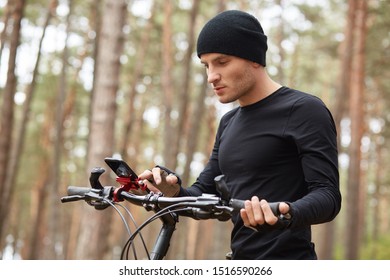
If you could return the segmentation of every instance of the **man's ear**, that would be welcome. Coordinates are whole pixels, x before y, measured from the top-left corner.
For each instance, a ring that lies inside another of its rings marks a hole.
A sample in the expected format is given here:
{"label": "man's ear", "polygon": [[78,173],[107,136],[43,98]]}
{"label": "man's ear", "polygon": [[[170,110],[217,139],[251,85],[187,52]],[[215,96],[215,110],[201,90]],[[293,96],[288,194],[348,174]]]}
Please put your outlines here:
{"label": "man's ear", "polygon": [[255,68],[264,67],[258,63],[254,62],[251,62],[252,66]]}

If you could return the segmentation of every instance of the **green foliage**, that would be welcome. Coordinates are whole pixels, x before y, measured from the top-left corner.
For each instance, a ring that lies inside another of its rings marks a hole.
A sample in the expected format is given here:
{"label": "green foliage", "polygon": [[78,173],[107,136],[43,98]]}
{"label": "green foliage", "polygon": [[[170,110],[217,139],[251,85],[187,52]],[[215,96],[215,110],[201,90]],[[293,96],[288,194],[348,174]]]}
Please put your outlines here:
{"label": "green foliage", "polygon": [[[376,240],[371,240],[371,238],[367,238],[363,243],[360,248],[360,255],[359,260],[390,260],[390,235],[383,235]],[[343,244],[337,244],[334,254],[334,260],[345,260],[345,255],[344,248]]]}
{"label": "green foliage", "polygon": [[365,243],[362,247],[361,250],[361,259],[366,260],[390,260],[390,235],[388,234],[389,235],[384,235],[379,238],[378,240]]}

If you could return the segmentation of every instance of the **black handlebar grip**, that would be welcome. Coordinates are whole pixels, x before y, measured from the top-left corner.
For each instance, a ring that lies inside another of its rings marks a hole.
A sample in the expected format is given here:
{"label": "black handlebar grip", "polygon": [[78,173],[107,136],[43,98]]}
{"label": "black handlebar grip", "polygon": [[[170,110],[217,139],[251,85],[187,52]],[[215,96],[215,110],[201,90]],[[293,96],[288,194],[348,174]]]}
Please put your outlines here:
{"label": "black handlebar grip", "polygon": [[[245,208],[245,201],[243,200],[235,199],[231,199],[229,205],[236,211],[240,211],[240,209]],[[279,216],[280,215],[279,206],[280,202],[270,202],[269,204],[272,211],[275,216]]]}
{"label": "black handlebar grip", "polygon": [[232,199],[230,201],[230,206],[236,211],[240,211],[240,209],[245,208],[245,202],[244,200]]}
{"label": "black handlebar grip", "polygon": [[87,193],[91,191],[91,188],[85,187],[69,186],[67,190],[67,194],[70,196],[75,195],[79,195],[83,196]]}
{"label": "black handlebar grip", "polygon": [[269,203],[271,209],[274,214],[274,215],[278,217],[281,213],[280,214],[279,206],[280,202],[273,202]]}

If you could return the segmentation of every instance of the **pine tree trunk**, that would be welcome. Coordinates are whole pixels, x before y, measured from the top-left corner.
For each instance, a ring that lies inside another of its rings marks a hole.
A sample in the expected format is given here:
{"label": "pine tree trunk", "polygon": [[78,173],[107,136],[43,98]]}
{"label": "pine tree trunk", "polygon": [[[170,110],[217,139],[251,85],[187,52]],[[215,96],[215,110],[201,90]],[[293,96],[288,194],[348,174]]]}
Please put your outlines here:
{"label": "pine tree trunk", "polygon": [[[102,21],[102,26],[97,62],[96,85],[92,107],[90,135],[89,133],[88,170],[88,174],[94,166],[102,166],[104,162],[104,158],[112,156],[114,144],[115,127],[116,109],[117,111],[116,99],[119,83],[120,63],[119,59],[122,52],[124,39],[122,32],[126,17],[127,11],[126,0],[106,0],[104,3],[104,11]],[[101,259],[108,258],[109,247],[108,238],[110,232],[111,218],[112,213],[109,208],[101,212],[86,206],[83,210],[81,220],[81,230],[79,237],[76,254],[78,259]],[[101,178],[101,182],[104,186],[108,184],[108,172]]]}
{"label": "pine tree trunk", "polygon": [[175,87],[172,76],[173,62],[173,56],[172,31],[171,22],[173,11],[173,1],[165,1],[164,6],[163,38],[162,51],[162,74],[161,76],[162,82],[164,118],[164,129],[163,133],[164,137],[163,156],[164,163],[168,168],[175,169],[177,160],[176,159],[176,155],[173,154],[174,150],[172,145],[175,138],[174,133],[175,133],[173,124],[171,120],[171,115],[173,108]]}
{"label": "pine tree trunk", "polygon": [[[172,155],[176,157],[180,150],[180,144],[185,137],[184,136],[186,128],[189,113],[188,110],[190,99],[190,93],[191,95],[190,86],[191,82],[192,56],[195,43],[195,32],[196,20],[198,13],[200,1],[193,1],[190,17],[189,24],[189,28],[187,36],[188,38],[188,46],[184,60],[183,67],[184,67],[183,72],[184,73],[182,79],[183,83],[180,87],[181,91],[178,99],[179,101],[179,116],[177,128],[177,133],[176,131],[172,147],[173,148]],[[190,132],[186,134],[189,138],[193,138],[194,134]]]}
{"label": "pine tree trunk", "polygon": [[[142,76],[142,72],[146,57],[151,37],[151,33],[154,26],[154,17],[156,10],[156,4],[153,4],[153,6],[151,9],[151,15],[146,26],[137,49],[137,57],[130,85],[128,106],[126,107],[124,123],[124,130],[122,138],[119,142],[121,143],[119,149],[124,160],[125,161],[135,155],[128,155],[128,148],[132,146],[128,141],[136,142],[139,137],[139,133],[131,134],[138,130],[132,130],[136,120],[136,111],[135,102],[137,94],[137,86]],[[136,152],[139,150],[135,150],[135,154]],[[143,114],[143,111],[140,112]]]}
{"label": "pine tree trunk", "polygon": [[6,220],[10,207],[12,192],[12,188],[5,188],[5,184],[8,175],[7,172],[9,164],[9,160],[11,147],[14,117],[14,97],[17,85],[17,78],[15,73],[16,65],[16,55],[20,40],[21,26],[21,21],[23,17],[25,5],[25,0],[15,0],[13,3],[13,10],[11,14],[13,24],[12,29],[12,33],[10,36],[10,46],[8,66],[7,79],[3,94],[3,102],[1,110],[0,129],[0,191],[1,195],[0,206],[0,248],[2,248],[4,231],[6,227]]}
{"label": "pine tree trunk", "polygon": [[[65,46],[62,55],[62,67],[57,94],[57,98],[55,114],[55,131],[53,155],[50,180],[48,194],[49,200],[48,207],[49,211],[48,220],[48,233],[47,237],[49,241],[47,251],[47,259],[58,259],[63,258],[62,254],[63,253],[56,249],[60,241],[60,233],[59,229],[62,218],[58,207],[59,188],[61,180],[60,181],[61,173],[61,157],[63,142],[63,138],[64,104],[66,99],[67,89],[68,49],[68,44],[70,21],[70,17],[72,16],[73,8],[73,1],[69,0],[69,12],[66,19],[67,23]],[[52,8],[56,8],[57,3],[54,0]]]}
{"label": "pine tree trunk", "polygon": [[[9,161],[8,172],[5,184],[3,186],[11,191],[10,197],[14,196],[13,195],[14,185],[15,185],[20,163],[20,159],[23,152],[24,145],[25,141],[26,129],[29,122],[30,112],[31,106],[35,93],[36,79],[39,73],[39,65],[41,57],[41,50],[47,27],[52,17],[56,7],[57,1],[53,0],[49,5],[48,10],[43,27],[43,32],[40,41],[38,50],[37,57],[32,75],[32,79],[26,90],[26,99],[23,104],[22,118],[20,122],[19,126],[16,131],[16,135],[15,139],[14,144],[11,150],[11,156]],[[50,170],[49,168],[42,170]],[[58,202],[57,199],[54,201]]]}
{"label": "pine tree trunk", "polygon": [[[10,12],[10,3],[9,0],[6,6],[3,11],[3,18],[1,21],[4,25],[6,27],[8,25],[8,21],[11,15]],[[4,43],[7,39],[7,28],[5,28],[4,27],[0,35],[0,61],[1,63],[2,52],[4,48]]]}
{"label": "pine tree trunk", "polygon": [[[348,100],[350,95],[352,57],[353,51],[354,33],[356,22],[355,18],[356,18],[357,0],[349,0],[348,5],[347,24],[346,24],[344,33],[345,39],[341,46],[343,47],[340,52],[341,60],[340,76],[339,83],[337,89],[337,94],[336,103],[335,107],[333,111],[335,122],[339,136],[341,132],[340,127],[340,123],[343,117],[348,113],[348,109],[346,100]],[[340,148],[340,136],[338,140]]]}
{"label": "pine tree trunk", "polygon": [[198,120],[201,120],[206,110],[205,99],[205,92],[207,92],[208,83],[207,82],[207,76],[205,72],[203,75],[203,81],[204,79],[203,85],[198,93],[197,101],[196,101],[193,111],[191,120],[190,131],[186,135],[187,140],[185,153],[186,155],[186,161],[183,174],[181,179],[182,179],[183,186],[187,186],[190,182],[189,183],[191,172],[191,164],[199,141],[199,137],[201,129],[201,122]]}
{"label": "pine tree trunk", "polygon": [[[362,215],[364,215],[362,200],[363,185],[361,179],[362,174],[360,165],[362,156],[361,151],[361,142],[363,134],[364,120],[364,78],[366,25],[367,9],[367,4],[365,0],[360,0],[357,7],[356,28],[356,51],[354,54],[351,77],[350,111],[351,125],[351,141],[349,154],[350,158],[349,164],[347,189],[346,210],[348,214],[346,224],[347,236],[346,259],[359,259],[359,248],[363,230],[362,223]],[[355,214],[351,217],[351,213]]]}

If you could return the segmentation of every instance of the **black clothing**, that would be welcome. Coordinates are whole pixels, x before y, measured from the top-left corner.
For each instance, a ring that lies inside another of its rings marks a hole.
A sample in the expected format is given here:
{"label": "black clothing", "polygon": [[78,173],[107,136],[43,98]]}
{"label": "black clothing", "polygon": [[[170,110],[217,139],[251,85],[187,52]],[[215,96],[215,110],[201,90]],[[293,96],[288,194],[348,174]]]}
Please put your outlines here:
{"label": "black clothing", "polygon": [[338,158],[335,124],[330,112],[319,98],[287,87],[282,87],[271,95],[254,104],[233,109],[222,117],[218,130],[214,147],[208,163],[191,188],[182,188],[179,194],[196,196],[202,193],[216,193],[214,178],[224,173],[232,198],[246,200],[255,195],[270,202],[283,201],[290,203],[290,212],[293,218],[289,228],[259,233],[244,226],[239,214],[232,218],[234,226],[231,236],[232,259],[317,259],[311,239],[311,225],[331,221],[339,212],[341,205],[341,195],[339,189]]}
{"label": "black clothing", "polygon": [[211,53],[220,53],[234,56],[258,63],[261,65],[266,66],[266,52],[268,48],[267,41],[267,37],[264,33],[261,24],[254,16],[242,11],[234,10],[229,10],[222,12],[207,22],[204,26],[199,34],[197,44],[197,54],[200,59],[202,54]]}

